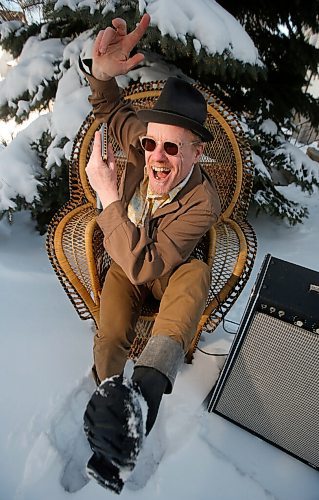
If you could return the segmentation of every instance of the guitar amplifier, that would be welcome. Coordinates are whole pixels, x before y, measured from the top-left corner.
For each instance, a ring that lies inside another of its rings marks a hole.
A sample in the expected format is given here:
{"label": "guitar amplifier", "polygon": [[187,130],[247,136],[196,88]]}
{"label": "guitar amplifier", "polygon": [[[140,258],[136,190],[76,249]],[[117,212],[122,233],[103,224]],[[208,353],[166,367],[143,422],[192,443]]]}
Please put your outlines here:
{"label": "guitar amplifier", "polygon": [[221,374],[213,390],[208,406],[209,411],[218,414],[313,467],[319,470],[319,272],[315,271],[275,258],[268,254],[263,263],[237,333],[235,337]]}

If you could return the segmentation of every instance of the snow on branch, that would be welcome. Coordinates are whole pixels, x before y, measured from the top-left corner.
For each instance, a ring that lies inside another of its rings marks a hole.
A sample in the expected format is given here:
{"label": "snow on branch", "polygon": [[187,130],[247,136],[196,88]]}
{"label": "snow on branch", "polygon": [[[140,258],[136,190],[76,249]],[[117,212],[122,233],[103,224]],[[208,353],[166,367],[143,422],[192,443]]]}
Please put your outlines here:
{"label": "snow on branch", "polygon": [[106,0],[97,2],[94,0],[57,0],[54,6],[54,10],[57,11],[64,7],[68,7],[72,11],[80,10],[85,8],[89,8],[90,14],[94,14],[95,11],[105,4],[102,10],[102,14],[104,15],[108,12],[114,12],[117,4],[120,4],[120,0]]}
{"label": "snow on branch", "polygon": [[[156,26],[163,36],[167,35],[186,44],[188,36],[193,39],[193,45],[197,53],[204,48],[208,55],[221,54],[227,54],[227,56],[242,62],[254,65],[264,66],[259,58],[257,49],[252,40],[243,27],[235,18],[214,0],[164,0],[139,0],[138,5],[140,15],[147,11],[151,17],[151,26]],[[115,11],[117,6],[121,5],[121,0],[103,0],[99,3],[95,0],[57,0],[54,6],[56,11],[66,7],[73,11],[89,8],[91,14],[100,9],[102,15]]]}
{"label": "snow on branch", "polygon": [[7,74],[10,69],[10,64],[12,64],[13,58],[13,56],[8,52],[1,48],[0,49],[0,80],[2,80]]}
{"label": "snow on branch", "polygon": [[[90,109],[88,101],[89,88],[83,85],[84,79],[78,67],[78,59],[80,55],[86,54],[88,47],[92,43],[89,37],[91,32],[85,32],[64,47],[59,40],[50,40],[40,41],[34,37],[28,41],[24,49],[29,55],[29,62],[25,66],[20,64],[11,69],[6,79],[0,82],[4,86],[5,92],[1,91],[1,97],[12,100],[24,91],[23,84],[27,86],[28,92],[34,92],[34,97],[39,91],[41,81],[52,78],[56,71],[62,74],[58,83],[57,91],[52,112],[41,116],[31,123],[14,138],[6,148],[0,149],[0,211],[16,207],[15,198],[20,197],[31,203],[38,197],[39,180],[44,165],[48,170],[54,165],[60,165],[63,158],[69,158],[74,138],[82,122]],[[48,148],[44,163],[34,145],[40,142],[44,134],[51,138],[51,142]],[[6,83],[10,74],[16,75],[17,81],[11,78],[12,88]],[[22,111],[23,106],[27,107],[28,103],[20,100],[18,105]],[[29,68],[30,64],[33,68],[33,73]],[[27,54],[22,62],[26,60]]]}
{"label": "snow on branch", "polygon": [[[21,53],[18,64],[10,69],[7,74],[6,78],[0,82],[0,107],[7,106],[16,112],[17,116],[27,112],[36,106],[36,103],[42,101],[44,88],[48,86],[48,82],[56,79],[59,72],[58,66],[61,61],[64,47],[60,39],[39,40],[39,37],[30,37],[25,44]],[[20,98],[24,102],[19,104]]]}
{"label": "snow on branch", "polygon": [[50,113],[39,117],[34,121],[25,129],[19,133],[16,137],[7,147],[0,150],[0,210],[14,209],[17,205],[13,200],[18,196],[22,197],[30,204],[38,195],[37,189],[40,183],[36,178],[37,171],[40,167],[40,161],[37,152],[32,148],[32,144],[42,133],[50,128]]}
{"label": "snow on branch", "polygon": [[312,191],[312,184],[319,186],[319,167],[318,162],[314,161],[301,150],[290,142],[284,141],[282,145],[275,150],[274,153],[275,156],[284,155],[287,159],[287,170],[289,170],[304,187]]}
{"label": "snow on branch", "polygon": [[141,14],[144,10],[151,15],[151,25],[157,26],[163,36],[168,35],[174,39],[178,39],[186,44],[186,35],[191,36],[194,40],[194,46],[197,52],[202,48],[209,54],[221,54],[226,53],[237,60],[254,65],[263,65],[258,56],[258,52],[252,40],[238,21],[228,12],[224,9],[214,0],[199,0],[196,2],[189,0],[140,0],[139,4]]}
{"label": "snow on branch", "polygon": [[3,40],[7,38],[14,32],[16,32],[17,36],[20,32],[20,29],[25,27],[23,26],[26,26],[20,21],[13,20],[11,21],[0,22],[0,39]]}

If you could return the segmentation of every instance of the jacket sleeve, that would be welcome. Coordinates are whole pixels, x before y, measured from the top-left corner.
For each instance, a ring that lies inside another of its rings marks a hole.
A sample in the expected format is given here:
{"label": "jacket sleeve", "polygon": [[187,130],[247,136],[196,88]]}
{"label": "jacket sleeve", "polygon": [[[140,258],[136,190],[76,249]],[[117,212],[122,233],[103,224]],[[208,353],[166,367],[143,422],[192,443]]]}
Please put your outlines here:
{"label": "jacket sleeve", "polygon": [[[114,77],[107,81],[101,81],[96,79],[86,71],[82,63],[79,64],[88,81],[92,92],[89,97],[89,101],[92,106],[94,115],[97,121],[107,123],[110,131],[122,149],[127,153],[131,145],[139,147],[138,137],[145,133],[145,126],[138,118],[132,105],[124,100],[121,96],[121,92]],[[90,60],[85,60],[85,64],[90,67]]]}
{"label": "jacket sleeve", "polygon": [[112,259],[120,265],[132,283],[139,284],[151,281],[172,272],[176,267],[187,260],[200,239],[210,228],[217,219],[217,213],[204,207],[198,202],[181,212],[174,220],[173,216],[167,224],[160,224],[153,237],[149,236],[145,227],[138,228],[129,219],[121,201],[115,201],[110,205],[98,216],[97,221],[104,234],[104,245]]}

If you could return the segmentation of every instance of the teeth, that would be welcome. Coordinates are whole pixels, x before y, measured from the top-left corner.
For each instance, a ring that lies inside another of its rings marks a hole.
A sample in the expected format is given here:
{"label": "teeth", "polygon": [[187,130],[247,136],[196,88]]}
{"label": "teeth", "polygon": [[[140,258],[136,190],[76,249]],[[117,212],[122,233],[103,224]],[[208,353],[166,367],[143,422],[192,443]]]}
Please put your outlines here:
{"label": "teeth", "polygon": [[153,170],[157,172],[169,172],[170,170],[169,168],[161,167],[153,167]]}

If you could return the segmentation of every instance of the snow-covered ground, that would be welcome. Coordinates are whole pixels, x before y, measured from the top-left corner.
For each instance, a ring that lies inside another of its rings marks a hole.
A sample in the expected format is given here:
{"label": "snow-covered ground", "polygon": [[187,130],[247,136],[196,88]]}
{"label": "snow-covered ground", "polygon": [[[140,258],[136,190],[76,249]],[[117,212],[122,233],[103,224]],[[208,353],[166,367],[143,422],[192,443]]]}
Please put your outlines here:
{"label": "snow-covered ground", "polygon": [[[79,320],[50,266],[44,247],[44,239],[35,232],[26,213],[15,214],[15,222],[11,227],[4,219],[0,224],[0,316],[1,320],[0,381],[1,406],[0,419],[0,500],[59,500],[70,498],[78,500],[115,498],[113,494],[100,487],[93,481],[89,482],[78,472],[90,454],[82,430],[82,414],[93,387],[89,376],[93,335],[91,323]],[[315,470],[215,414],[209,414],[200,404],[216,379],[224,358],[209,357],[197,351],[193,365],[185,365],[178,376],[173,394],[164,398],[157,423],[145,444],[135,471],[121,494],[122,500],[148,500],[153,497],[162,500],[188,500],[213,498],[219,500],[319,500],[319,473]],[[289,227],[282,222],[264,217],[250,217],[258,236],[259,248],[253,274],[244,292],[229,314],[229,319],[240,320],[265,253],[317,270],[319,246],[318,226],[319,210],[318,192],[309,197],[290,187],[290,193],[308,205],[311,215],[301,226]],[[223,352],[228,350],[233,337],[220,329],[212,336],[205,335],[200,347],[210,351]],[[83,483],[83,488],[71,496],[62,488],[61,481],[70,492]]]}

